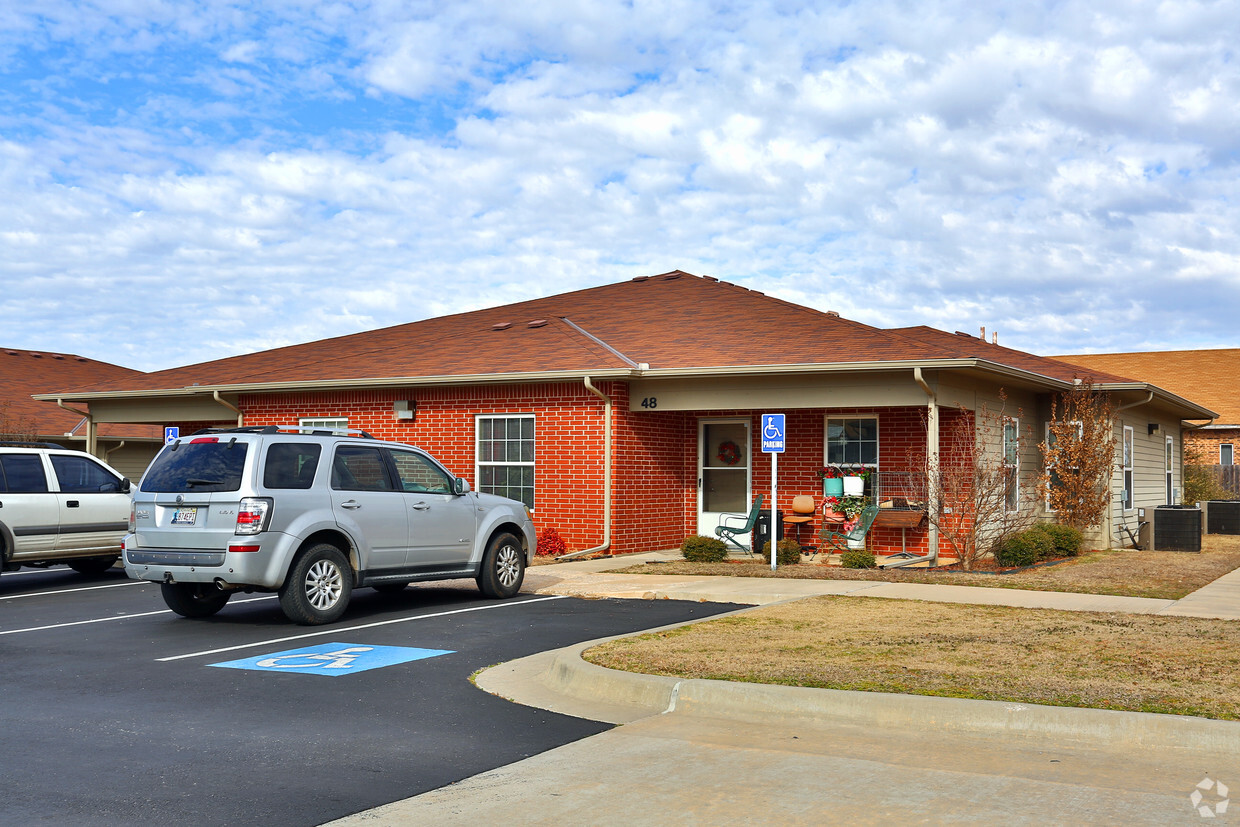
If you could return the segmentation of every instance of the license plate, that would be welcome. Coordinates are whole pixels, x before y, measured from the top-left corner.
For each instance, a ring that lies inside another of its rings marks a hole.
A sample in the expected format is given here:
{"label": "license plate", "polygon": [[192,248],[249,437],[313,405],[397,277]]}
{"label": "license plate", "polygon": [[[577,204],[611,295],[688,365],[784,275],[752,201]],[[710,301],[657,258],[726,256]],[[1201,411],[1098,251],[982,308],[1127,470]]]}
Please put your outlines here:
{"label": "license plate", "polygon": [[198,508],[196,507],[185,507],[174,510],[171,525],[195,525]]}

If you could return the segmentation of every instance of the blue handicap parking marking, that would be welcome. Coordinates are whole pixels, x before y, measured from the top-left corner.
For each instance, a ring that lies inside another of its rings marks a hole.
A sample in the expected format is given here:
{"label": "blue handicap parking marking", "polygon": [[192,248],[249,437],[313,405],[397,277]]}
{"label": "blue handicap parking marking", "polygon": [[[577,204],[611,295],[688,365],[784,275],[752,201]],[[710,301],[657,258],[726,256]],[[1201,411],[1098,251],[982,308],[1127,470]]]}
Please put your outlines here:
{"label": "blue handicap parking marking", "polygon": [[387,646],[374,646],[346,643],[328,643],[315,646],[280,652],[239,660],[209,664],[218,667],[265,671],[339,676],[454,653],[450,650]]}

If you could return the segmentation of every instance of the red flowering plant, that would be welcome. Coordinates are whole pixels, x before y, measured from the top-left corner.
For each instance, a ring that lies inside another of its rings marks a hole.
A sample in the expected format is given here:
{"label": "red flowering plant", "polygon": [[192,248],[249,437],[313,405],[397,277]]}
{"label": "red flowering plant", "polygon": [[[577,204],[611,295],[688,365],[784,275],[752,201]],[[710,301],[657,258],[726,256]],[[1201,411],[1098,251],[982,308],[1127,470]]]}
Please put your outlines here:
{"label": "red flowering plant", "polygon": [[818,472],[818,477],[821,479],[827,479],[842,478],[844,475],[837,466],[823,466]]}
{"label": "red flowering plant", "polygon": [[538,534],[537,543],[536,556],[559,556],[567,553],[567,547],[565,542],[554,528],[548,527]]}

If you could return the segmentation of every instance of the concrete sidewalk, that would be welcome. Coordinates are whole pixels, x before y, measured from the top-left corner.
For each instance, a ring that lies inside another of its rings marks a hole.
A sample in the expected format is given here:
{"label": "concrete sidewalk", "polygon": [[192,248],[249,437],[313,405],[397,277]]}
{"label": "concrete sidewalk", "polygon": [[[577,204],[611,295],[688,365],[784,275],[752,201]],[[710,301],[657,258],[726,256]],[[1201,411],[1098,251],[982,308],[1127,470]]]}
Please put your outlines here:
{"label": "concrete sidewalk", "polygon": [[867,581],[701,576],[674,576],[604,573],[608,570],[650,562],[676,561],[682,559],[677,552],[653,552],[627,556],[622,560],[611,558],[532,567],[527,573],[524,591],[573,596],[642,599],[668,599],[761,605],[821,595],[845,595],[972,604],[1140,614],[1163,614],[1240,620],[1240,568],[1178,601],[1159,599],[984,587]]}
{"label": "concrete sidewalk", "polygon": [[[621,672],[593,666],[579,657],[592,641],[497,666],[478,675],[478,686],[519,703],[624,726],[438,790],[332,823],[340,827],[376,824],[475,824],[493,819],[526,824],[714,824],[728,822],[757,824],[888,823],[1155,824],[1200,823],[1203,805],[1225,815],[1223,796],[1201,786],[1210,780],[1240,790],[1240,723],[1181,716],[669,678]],[[963,586],[758,578],[619,575],[602,573],[620,562],[606,559],[535,567],[528,571],[524,591],[589,597],[700,600],[760,605],[819,595],[849,595],[1084,611],[1121,612],[1240,619],[1240,570],[1177,601]],[[624,564],[678,557],[656,553],[625,558]]]}

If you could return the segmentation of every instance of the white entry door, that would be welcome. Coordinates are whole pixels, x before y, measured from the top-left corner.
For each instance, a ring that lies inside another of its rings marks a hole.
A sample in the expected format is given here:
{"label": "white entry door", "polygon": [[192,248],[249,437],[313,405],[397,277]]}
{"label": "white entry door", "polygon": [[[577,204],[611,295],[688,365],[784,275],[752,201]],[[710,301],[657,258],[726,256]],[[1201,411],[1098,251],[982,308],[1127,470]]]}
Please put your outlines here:
{"label": "white entry door", "polygon": [[752,504],[750,495],[751,453],[750,422],[746,420],[701,420],[699,424],[698,453],[698,534],[712,537],[724,514],[747,514]]}

